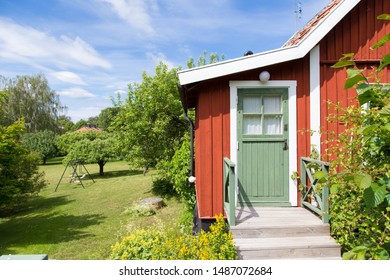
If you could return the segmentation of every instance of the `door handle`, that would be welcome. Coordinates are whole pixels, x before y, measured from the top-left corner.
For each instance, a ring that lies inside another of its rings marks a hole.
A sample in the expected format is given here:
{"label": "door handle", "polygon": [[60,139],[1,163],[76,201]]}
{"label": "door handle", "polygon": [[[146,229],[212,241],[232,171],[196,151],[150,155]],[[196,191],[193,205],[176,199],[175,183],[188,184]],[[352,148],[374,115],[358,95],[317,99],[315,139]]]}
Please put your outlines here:
{"label": "door handle", "polygon": [[287,150],[288,148],[288,146],[287,139],[284,139],[283,146],[283,150]]}

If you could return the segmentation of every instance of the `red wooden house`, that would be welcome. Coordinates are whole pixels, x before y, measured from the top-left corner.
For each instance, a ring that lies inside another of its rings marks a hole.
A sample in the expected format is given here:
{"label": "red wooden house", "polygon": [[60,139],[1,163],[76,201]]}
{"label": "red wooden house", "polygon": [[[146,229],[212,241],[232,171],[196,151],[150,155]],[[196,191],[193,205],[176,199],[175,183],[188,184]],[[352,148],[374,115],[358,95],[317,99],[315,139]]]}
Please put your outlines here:
{"label": "red wooden house", "polygon": [[[314,17],[301,31],[297,33],[280,48],[265,52],[178,72],[185,108],[196,108],[195,131],[195,167],[197,206],[197,215],[201,222],[206,223],[224,211],[223,163],[226,156],[235,164],[235,193],[237,205],[244,204],[271,206],[299,206],[299,198],[297,185],[289,176],[300,168],[299,163],[301,158],[309,155],[313,144],[318,151],[324,151],[323,136],[316,132],[312,134],[308,131],[331,130],[338,131],[340,124],[328,124],[326,118],[329,114],[326,100],[348,105],[352,96],[356,94],[354,90],[345,91],[343,88],[346,77],[345,69],[334,69],[330,67],[344,54],[353,52],[359,68],[377,66],[381,58],[390,51],[389,44],[374,51],[369,48],[390,31],[390,23],[376,19],[378,15],[390,12],[390,0],[333,0],[328,6]],[[390,82],[390,72],[385,68],[383,81]]]}

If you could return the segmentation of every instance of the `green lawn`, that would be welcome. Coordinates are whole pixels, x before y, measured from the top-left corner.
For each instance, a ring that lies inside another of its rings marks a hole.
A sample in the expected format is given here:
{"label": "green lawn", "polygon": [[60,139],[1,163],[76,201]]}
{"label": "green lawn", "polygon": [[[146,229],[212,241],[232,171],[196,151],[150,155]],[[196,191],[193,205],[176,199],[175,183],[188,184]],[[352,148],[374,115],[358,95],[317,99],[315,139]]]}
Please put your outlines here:
{"label": "green lawn", "polygon": [[40,167],[44,171],[48,186],[42,190],[39,196],[31,199],[25,209],[21,209],[19,213],[7,218],[0,218],[0,255],[7,254],[48,254],[50,259],[107,259],[110,253],[110,246],[121,239],[130,230],[140,227],[162,223],[169,227],[176,227],[180,216],[183,212],[184,206],[174,199],[166,201],[167,206],[159,210],[156,215],[149,217],[132,217],[128,215],[121,215],[125,209],[141,199],[153,196],[151,192],[152,181],[156,174],[154,170],[144,176],[141,171],[130,171],[128,165],[124,162],[107,163],[105,167],[105,176],[98,177],[98,164],[85,165],[96,182],[94,183],[86,176],[83,181],[85,188],[84,190],[80,184],[68,184],[69,168],[56,193],[54,191],[57,184],[65,167],[59,161],[55,159]]}

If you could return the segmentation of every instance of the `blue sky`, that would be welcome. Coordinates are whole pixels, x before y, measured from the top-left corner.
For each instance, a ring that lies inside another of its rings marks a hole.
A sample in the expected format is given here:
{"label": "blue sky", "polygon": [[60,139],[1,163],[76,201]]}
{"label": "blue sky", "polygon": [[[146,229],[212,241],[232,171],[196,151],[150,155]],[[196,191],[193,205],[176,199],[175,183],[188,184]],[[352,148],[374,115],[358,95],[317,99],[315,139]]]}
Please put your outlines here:
{"label": "blue sky", "polygon": [[0,75],[10,78],[20,75],[30,75],[41,73],[47,77],[51,88],[59,94],[63,105],[68,107],[67,115],[76,123],[79,119],[98,115],[101,110],[111,105],[110,96],[114,96],[118,93],[126,95],[128,84],[141,81],[142,71],[153,74],[155,67],[161,60],[171,67],[184,66],[190,57],[196,59],[205,51],[225,54],[225,60],[240,57],[247,49],[256,53],[278,48],[293,35],[297,28],[301,27],[331,1],[329,0],[300,0],[302,8],[302,18],[298,21],[294,12],[298,0],[104,0],[0,0]]}

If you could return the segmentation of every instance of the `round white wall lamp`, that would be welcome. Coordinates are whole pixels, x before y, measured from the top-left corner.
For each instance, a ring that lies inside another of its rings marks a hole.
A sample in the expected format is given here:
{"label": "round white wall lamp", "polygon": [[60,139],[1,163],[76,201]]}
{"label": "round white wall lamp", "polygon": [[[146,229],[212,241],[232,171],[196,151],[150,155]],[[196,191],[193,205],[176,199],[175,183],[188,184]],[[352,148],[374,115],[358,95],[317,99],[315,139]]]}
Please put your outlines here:
{"label": "round white wall lamp", "polygon": [[189,183],[195,183],[196,179],[196,177],[192,176],[191,175],[188,179]]}
{"label": "round white wall lamp", "polygon": [[267,71],[262,71],[259,75],[259,80],[264,83],[268,81],[270,78],[270,73]]}

